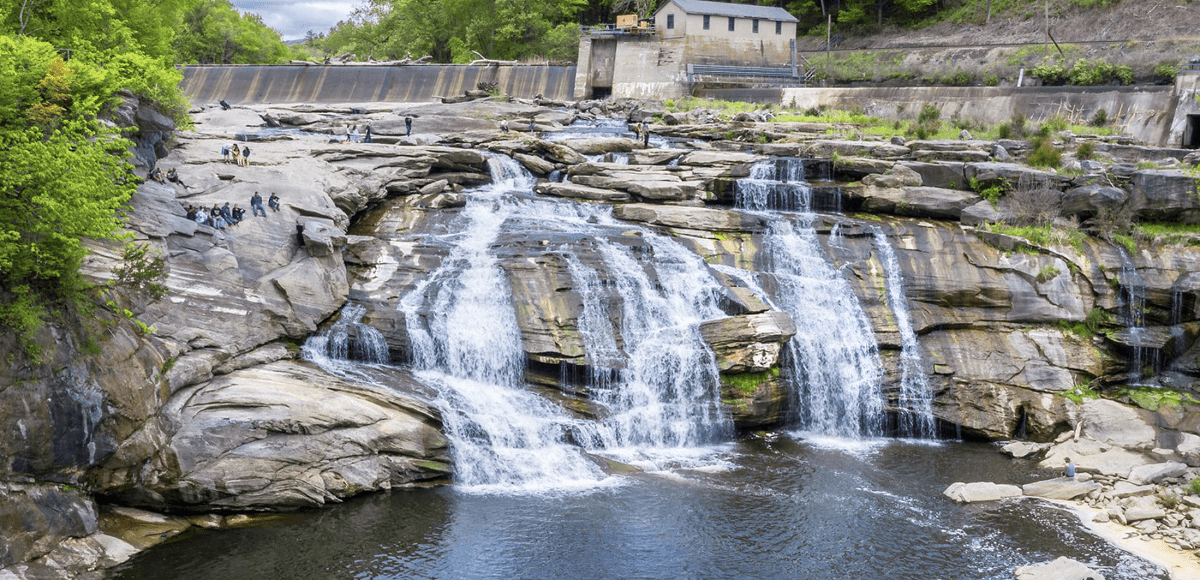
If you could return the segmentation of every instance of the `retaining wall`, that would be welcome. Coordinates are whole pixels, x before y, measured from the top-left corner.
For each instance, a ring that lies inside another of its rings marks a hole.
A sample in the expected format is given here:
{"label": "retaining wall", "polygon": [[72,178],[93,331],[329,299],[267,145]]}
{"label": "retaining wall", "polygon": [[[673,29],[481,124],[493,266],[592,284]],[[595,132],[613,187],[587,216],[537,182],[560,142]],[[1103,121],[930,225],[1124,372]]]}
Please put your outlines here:
{"label": "retaining wall", "polygon": [[501,92],[511,96],[529,98],[539,94],[548,99],[571,100],[575,81],[575,66],[502,65],[498,66],[438,65],[305,65],[247,66],[230,65],[226,66],[191,66],[184,69],[183,91],[196,103],[215,102],[223,99],[232,104],[306,103],[430,102],[439,96],[452,97],[476,88],[479,82],[496,82]]}

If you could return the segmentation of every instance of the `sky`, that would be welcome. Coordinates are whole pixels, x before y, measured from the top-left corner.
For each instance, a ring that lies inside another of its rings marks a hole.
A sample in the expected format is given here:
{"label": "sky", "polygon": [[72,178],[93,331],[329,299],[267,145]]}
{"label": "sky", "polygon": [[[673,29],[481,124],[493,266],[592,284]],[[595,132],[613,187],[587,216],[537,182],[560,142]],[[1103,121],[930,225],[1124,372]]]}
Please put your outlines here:
{"label": "sky", "polygon": [[230,0],[239,11],[258,14],[266,25],[280,32],[283,40],[292,40],[303,39],[309,30],[319,33],[327,33],[338,21],[346,20],[356,5],[360,4],[362,0]]}

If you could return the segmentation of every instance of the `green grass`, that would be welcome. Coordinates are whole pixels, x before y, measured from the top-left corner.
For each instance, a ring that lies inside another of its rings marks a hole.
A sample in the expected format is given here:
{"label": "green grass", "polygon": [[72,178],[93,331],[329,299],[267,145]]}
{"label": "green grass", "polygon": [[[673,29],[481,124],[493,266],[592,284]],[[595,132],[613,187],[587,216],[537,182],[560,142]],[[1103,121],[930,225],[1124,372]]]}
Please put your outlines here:
{"label": "green grass", "polygon": [[1190,394],[1170,389],[1159,389],[1147,387],[1127,387],[1118,392],[1118,396],[1128,396],[1133,403],[1147,410],[1155,411],[1163,407],[1179,407],[1185,403],[1200,403],[1197,399]]}
{"label": "green grass", "polygon": [[1044,283],[1055,278],[1061,274],[1061,271],[1057,268],[1051,265],[1047,265],[1041,269],[1035,279],[1040,283]]}
{"label": "green grass", "polygon": [[1097,399],[1101,398],[1099,394],[1086,385],[1080,385],[1068,391],[1062,392],[1063,396],[1077,404],[1081,404],[1086,399]]}
{"label": "green grass", "polygon": [[754,373],[724,374],[721,377],[721,381],[725,384],[733,388],[738,392],[745,395],[750,395],[756,392],[760,385],[779,375],[780,372],[777,366],[768,370]]}
{"label": "green grass", "polygon": [[1040,246],[1069,245],[1078,252],[1082,253],[1085,234],[1077,230],[1069,230],[1048,226],[1016,226],[992,223],[985,226],[985,230],[1024,238],[1033,244]]}
{"label": "green grass", "polygon": [[1200,224],[1146,222],[1134,224],[1134,231],[1138,238],[1146,240],[1154,244],[1175,245],[1200,245]]}

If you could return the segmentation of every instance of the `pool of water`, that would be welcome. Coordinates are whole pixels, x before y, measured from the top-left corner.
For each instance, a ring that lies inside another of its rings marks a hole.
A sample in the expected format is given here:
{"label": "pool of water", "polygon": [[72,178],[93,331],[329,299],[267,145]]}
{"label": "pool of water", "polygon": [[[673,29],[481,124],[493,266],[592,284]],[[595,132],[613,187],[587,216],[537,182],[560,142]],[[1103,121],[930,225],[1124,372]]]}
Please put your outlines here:
{"label": "pool of water", "polygon": [[732,578],[1012,580],[1014,567],[1066,556],[1089,564],[1110,579],[1168,578],[1153,566],[1103,542],[1082,527],[1074,515],[1032,499],[959,506],[940,494],[953,481],[1027,482],[1052,475],[1037,472],[1029,461],[1009,459],[987,444],[828,440],[797,433],[751,435],[718,450],[699,467],[615,476],[586,491],[505,493],[452,487],[395,491],[367,496],[325,509],[287,515],[254,527],[221,531],[199,530],[142,553],[109,575],[113,579],[257,580],[291,578],[411,579]]}

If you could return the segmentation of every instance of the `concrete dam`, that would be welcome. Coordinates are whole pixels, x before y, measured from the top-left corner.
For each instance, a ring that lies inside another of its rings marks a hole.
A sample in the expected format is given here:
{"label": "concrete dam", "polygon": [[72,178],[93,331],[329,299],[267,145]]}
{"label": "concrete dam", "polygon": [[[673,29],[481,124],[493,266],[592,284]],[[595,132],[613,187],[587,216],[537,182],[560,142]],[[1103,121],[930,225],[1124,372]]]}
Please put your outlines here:
{"label": "concrete dam", "polygon": [[219,66],[189,66],[183,69],[183,92],[196,103],[215,102],[223,99],[232,104],[309,103],[430,102],[439,97],[452,97],[477,88],[480,83],[494,83],[501,93],[516,97],[531,98],[539,94],[548,99],[571,100],[574,89],[576,66],[521,65],[223,65]]}

